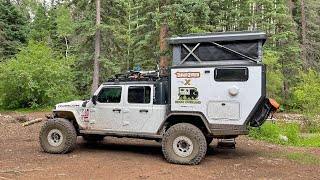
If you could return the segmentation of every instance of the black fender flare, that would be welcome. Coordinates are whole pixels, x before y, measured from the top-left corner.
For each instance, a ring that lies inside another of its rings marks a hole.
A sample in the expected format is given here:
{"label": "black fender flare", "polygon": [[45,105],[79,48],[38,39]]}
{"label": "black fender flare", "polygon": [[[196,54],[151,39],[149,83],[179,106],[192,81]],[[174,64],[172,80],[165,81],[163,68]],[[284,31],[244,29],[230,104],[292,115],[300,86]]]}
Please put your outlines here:
{"label": "black fender flare", "polygon": [[201,121],[208,133],[208,134],[212,134],[209,123],[205,116],[200,112],[171,112],[170,114],[166,116],[166,117],[160,126],[157,132],[157,134],[161,134],[165,129],[163,128],[167,125],[166,124],[172,121],[171,119],[176,116],[176,117],[183,116],[195,117],[201,119]]}

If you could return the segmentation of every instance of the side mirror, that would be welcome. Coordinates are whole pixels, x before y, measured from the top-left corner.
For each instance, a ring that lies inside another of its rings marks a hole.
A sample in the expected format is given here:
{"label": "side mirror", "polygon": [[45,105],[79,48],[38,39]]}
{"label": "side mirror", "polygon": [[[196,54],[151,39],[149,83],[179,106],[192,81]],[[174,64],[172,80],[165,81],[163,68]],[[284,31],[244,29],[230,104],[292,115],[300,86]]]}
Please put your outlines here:
{"label": "side mirror", "polygon": [[98,96],[97,95],[93,95],[92,97],[92,101],[95,106],[97,104]]}

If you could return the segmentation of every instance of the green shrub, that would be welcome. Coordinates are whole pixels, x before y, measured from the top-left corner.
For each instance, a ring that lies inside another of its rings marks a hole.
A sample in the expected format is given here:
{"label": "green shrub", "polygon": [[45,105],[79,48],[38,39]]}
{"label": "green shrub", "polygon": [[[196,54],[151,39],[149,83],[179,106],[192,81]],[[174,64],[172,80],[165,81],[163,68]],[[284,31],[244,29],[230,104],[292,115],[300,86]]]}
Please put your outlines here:
{"label": "green shrub", "polygon": [[272,123],[268,122],[266,122],[259,128],[251,128],[249,134],[250,137],[253,137],[257,139],[264,140],[270,142],[276,143],[280,143],[279,136],[279,135],[281,131],[279,127],[279,126],[276,125]]}
{"label": "green shrub", "polygon": [[1,107],[6,109],[30,107],[46,106],[74,98],[74,87],[72,83],[72,76],[70,65],[71,67],[72,59],[67,59],[54,52],[46,43],[38,42],[33,42],[31,41],[28,46],[21,49],[20,53],[16,55],[16,57],[0,64],[0,99]]}
{"label": "green shrub", "polygon": [[[253,137],[253,138],[265,141],[276,144],[290,145],[293,146],[315,147],[320,147],[320,134],[315,134],[311,136],[305,138],[301,138],[300,135],[300,127],[298,124],[294,123],[288,123],[278,122],[276,123],[266,122],[259,128],[251,128],[249,133],[249,137]],[[280,135],[285,136],[289,139],[288,140],[287,142],[283,140],[280,139]]]}
{"label": "green shrub", "polygon": [[299,77],[300,81],[299,82],[294,89],[294,93],[295,99],[302,111],[304,115],[305,121],[304,123],[306,128],[309,128],[309,131],[314,133],[315,132],[319,132],[319,123],[320,121],[318,117],[320,110],[320,105],[319,101],[320,93],[320,76],[318,72],[314,70],[310,69],[307,73],[300,72]]}
{"label": "green shrub", "polygon": [[287,137],[288,137],[288,143],[292,145],[296,145],[299,144],[299,128],[298,124],[294,123],[285,123],[281,125],[280,126],[281,130],[281,134]]}
{"label": "green shrub", "polygon": [[281,90],[282,85],[283,87],[283,82],[284,78],[280,70],[281,69],[281,65],[279,62],[279,58],[280,54],[274,51],[270,50],[265,50],[264,52],[264,56],[263,60],[267,67],[266,75],[267,79],[267,85],[266,83],[267,93],[267,97],[271,97],[275,99],[281,103],[282,105],[284,100]]}

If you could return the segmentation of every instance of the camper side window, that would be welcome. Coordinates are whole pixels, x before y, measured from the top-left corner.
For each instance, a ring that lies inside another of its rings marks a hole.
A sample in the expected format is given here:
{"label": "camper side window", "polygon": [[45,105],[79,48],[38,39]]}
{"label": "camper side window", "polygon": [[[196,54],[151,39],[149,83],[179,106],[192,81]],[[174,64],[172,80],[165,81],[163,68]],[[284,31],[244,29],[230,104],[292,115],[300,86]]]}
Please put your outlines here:
{"label": "camper side window", "polygon": [[216,68],[214,73],[214,77],[216,81],[224,82],[233,81],[247,81],[249,76],[248,68]]}

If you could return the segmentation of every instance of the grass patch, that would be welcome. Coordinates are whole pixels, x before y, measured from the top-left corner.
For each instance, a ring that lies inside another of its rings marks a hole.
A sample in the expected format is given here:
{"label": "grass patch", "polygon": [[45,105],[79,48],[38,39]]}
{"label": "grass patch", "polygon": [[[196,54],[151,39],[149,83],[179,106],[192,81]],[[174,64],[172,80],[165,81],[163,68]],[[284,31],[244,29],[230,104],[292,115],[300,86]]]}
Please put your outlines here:
{"label": "grass patch", "polygon": [[[275,144],[279,144],[292,146],[313,147],[320,147],[320,133],[316,134],[313,136],[307,137],[303,137],[305,138],[300,137],[300,128],[298,124],[294,123],[284,123],[280,122],[274,123],[270,122],[266,122],[260,128],[251,128],[249,133],[249,137],[252,137],[256,139],[266,141]],[[287,138],[287,140],[283,139]]]}
{"label": "grass patch", "polygon": [[310,153],[306,152],[283,152],[277,151],[273,153],[268,153],[264,155],[265,157],[269,159],[280,158],[284,158],[288,160],[296,162],[300,164],[320,164],[320,158]]}
{"label": "grass patch", "polygon": [[32,112],[45,111],[52,111],[53,107],[37,107],[35,108],[27,108],[11,109],[0,109],[0,112],[15,112],[28,113]]}
{"label": "grass patch", "polygon": [[320,134],[318,134],[312,137],[304,138],[300,138],[300,146],[307,147],[320,147]]}
{"label": "grass patch", "polygon": [[288,153],[285,153],[284,156],[286,159],[297,162],[303,164],[319,164],[320,162],[320,158],[317,157],[312,154],[305,152],[292,152]]}

